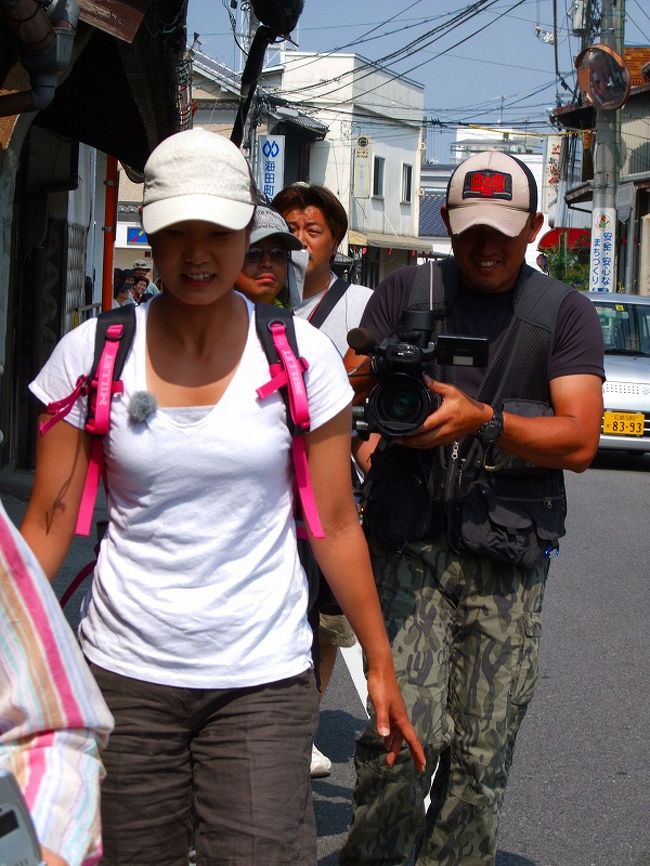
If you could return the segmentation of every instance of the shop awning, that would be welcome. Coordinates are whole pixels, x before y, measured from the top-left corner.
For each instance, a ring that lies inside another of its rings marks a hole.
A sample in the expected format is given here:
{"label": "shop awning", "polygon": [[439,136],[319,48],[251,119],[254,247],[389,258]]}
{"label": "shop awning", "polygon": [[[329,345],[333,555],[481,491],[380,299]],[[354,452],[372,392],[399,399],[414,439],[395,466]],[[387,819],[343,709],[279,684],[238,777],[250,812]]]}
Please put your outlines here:
{"label": "shop awning", "polygon": [[572,249],[589,248],[591,231],[586,228],[556,227],[543,235],[538,245],[538,249],[542,250],[547,249],[555,249],[566,243],[567,249]]}
{"label": "shop awning", "polygon": [[348,232],[348,242],[350,245],[361,246],[368,246],[368,239],[366,235],[358,231],[350,229]]}
{"label": "shop awning", "polygon": [[432,252],[433,244],[431,239],[427,240],[413,236],[376,233],[367,232],[367,245],[382,248]]}

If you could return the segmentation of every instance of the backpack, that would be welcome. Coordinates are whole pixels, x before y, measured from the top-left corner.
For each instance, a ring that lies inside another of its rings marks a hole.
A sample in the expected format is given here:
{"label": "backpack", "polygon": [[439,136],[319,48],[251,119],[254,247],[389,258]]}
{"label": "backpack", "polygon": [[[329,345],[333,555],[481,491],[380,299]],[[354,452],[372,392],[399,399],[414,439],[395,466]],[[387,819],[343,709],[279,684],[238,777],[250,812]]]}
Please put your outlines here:
{"label": "backpack", "polygon": [[[46,409],[51,417],[40,425],[39,432],[42,436],[56,423],[64,418],[81,395],[88,398],[88,409],[84,429],[92,438],[88,469],[84,485],[76,529],[76,535],[89,536],[100,479],[106,488],[103,439],[110,427],[110,411],[113,395],[123,391],[123,384],[120,378],[128,352],[135,336],[135,305],[129,304],[98,315],[92,368],[89,374],[80,376],[72,393],[61,400],[50,403]],[[317,509],[310,478],[304,436],[310,429],[308,398],[304,377],[309,363],[299,355],[292,312],[285,309],[261,304],[255,306],[256,333],[269,364],[270,380],[257,389],[258,399],[264,399],[276,391],[280,392],[286,407],[287,424],[292,438],[291,447],[296,489],[295,501],[300,503],[304,526],[298,525],[299,539],[307,539],[305,524],[313,538],[323,538],[324,534]],[[72,581],[61,598],[61,607],[65,606],[72,595],[94,568],[94,561],[87,564]],[[310,608],[317,591],[308,571]]]}

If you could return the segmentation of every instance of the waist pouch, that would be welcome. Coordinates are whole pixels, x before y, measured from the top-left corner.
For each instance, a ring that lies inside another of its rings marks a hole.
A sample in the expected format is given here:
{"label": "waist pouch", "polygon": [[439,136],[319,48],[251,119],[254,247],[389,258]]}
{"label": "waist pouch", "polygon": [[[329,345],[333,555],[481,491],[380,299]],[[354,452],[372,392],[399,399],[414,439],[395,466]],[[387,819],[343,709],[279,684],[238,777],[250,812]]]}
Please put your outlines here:
{"label": "waist pouch", "polygon": [[442,532],[443,509],[437,493],[438,482],[433,481],[431,454],[397,446],[392,446],[381,452],[375,452],[372,459],[372,467],[364,485],[360,511],[365,534],[376,537],[389,546],[400,549],[409,541],[435,538]]}
{"label": "waist pouch", "polygon": [[482,476],[475,481],[464,496],[450,503],[448,514],[448,536],[451,547],[459,553],[468,552],[529,569],[539,564],[555,550],[559,549],[559,538],[565,534],[566,501],[562,477],[540,479],[530,475],[516,477]]}

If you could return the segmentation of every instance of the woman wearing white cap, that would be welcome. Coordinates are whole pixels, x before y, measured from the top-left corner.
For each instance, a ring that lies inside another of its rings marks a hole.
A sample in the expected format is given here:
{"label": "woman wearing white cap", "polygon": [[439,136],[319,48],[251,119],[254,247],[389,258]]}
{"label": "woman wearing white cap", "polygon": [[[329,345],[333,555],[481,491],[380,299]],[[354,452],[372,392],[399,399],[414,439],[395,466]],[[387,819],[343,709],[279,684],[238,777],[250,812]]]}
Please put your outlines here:
{"label": "woman wearing white cap", "polygon": [[[311,662],[306,580],[298,559],[292,505],[291,440],[280,395],[259,402],[255,390],[269,379],[268,363],[256,336],[252,304],[232,289],[247,250],[255,197],[247,165],[237,148],[223,137],[197,129],[173,135],[156,148],[145,167],[143,222],[166,291],[136,310],[136,334],[122,373],[124,391],[113,399],[110,431],[104,438],[108,483],[108,524],[79,629],[81,645],[117,723],[105,756],[107,775],[103,790],[105,864],[115,866],[186,866],[188,840],[195,825],[198,864],[314,864],[316,858],[309,766],[318,702]],[[295,324],[300,353],[310,362],[306,377],[312,427],[306,441],[315,497],[326,538],[311,541],[316,557],[365,649],[369,668],[369,690],[392,765],[403,737],[410,743],[415,763],[422,768],[425,758],[405,713],[396,681],[365,544],[349,488],[350,389],[340,359],[328,339],[299,319]],[[79,399],[68,416],[40,439],[33,494],[22,530],[51,579],[62,566],[74,529],[89,455],[85,399]],[[45,405],[66,395],[92,364],[95,324],[92,320],[66,335],[30,388]],[[129,411],[135,394],[148,393],[150,410],[144,415]]]}

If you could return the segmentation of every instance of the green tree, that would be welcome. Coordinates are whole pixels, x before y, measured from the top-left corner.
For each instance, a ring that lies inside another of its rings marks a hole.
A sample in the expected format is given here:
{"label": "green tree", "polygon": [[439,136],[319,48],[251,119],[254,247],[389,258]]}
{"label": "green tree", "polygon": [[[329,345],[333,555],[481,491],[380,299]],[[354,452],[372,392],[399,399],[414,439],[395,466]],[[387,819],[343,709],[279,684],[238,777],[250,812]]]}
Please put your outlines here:
{"label": "green tree", "polygon": [[581,290],[587,290],[589,286],[589,247],[581,246],[571,249],[562,244],[556,248],[546,250],[549,275]]}

